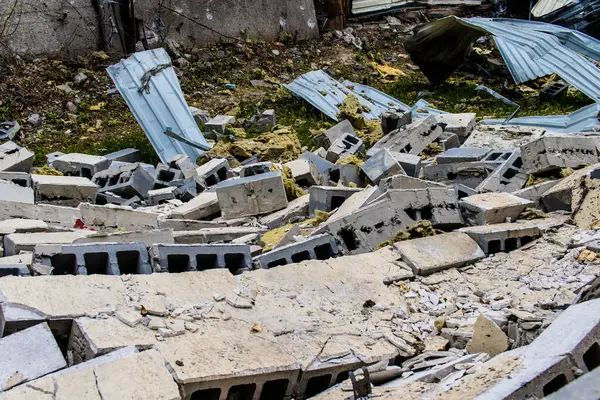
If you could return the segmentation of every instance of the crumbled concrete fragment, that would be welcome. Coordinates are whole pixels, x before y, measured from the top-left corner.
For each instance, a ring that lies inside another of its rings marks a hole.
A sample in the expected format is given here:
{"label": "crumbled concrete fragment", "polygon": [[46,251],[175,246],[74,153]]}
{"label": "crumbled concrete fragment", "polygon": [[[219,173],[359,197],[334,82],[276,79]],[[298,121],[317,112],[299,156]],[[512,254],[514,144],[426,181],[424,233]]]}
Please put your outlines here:
{"label": "crumbled concrete fragment", "polygon": [[32,188],[26,187],[22,187],[13,183],[8,181],[0,180],[0,202],[5,203],[19,203],[34,204],[34,192]]}
{"label": "crumbled concrete fragment", "polygon": [[222,115],[218,115],[211,119],[204,124],[205,130],[205,134],[206,138],[213,139],[218,139],[225,135],[226,135],[226,128],[230,125],[234,124],[236,121],[235,117]]}
{"label": "crumbled concrete fragment", "polygon": [[170,217],[172,218],[196,220],[209,217],[219,213],[220,212],[220,208],[216,192],[203,192],[187,203],[179,207],[172,210]]}
{"label": "crumbled concrete fragment", "polygon": [[260,218],[260,223],[267,226],[270,230],[287,224],[296,222],[301,219],[309,217],[309,209],[310,195],[307,194],[289,202],[287,207],[284,209]]}
{"label": "crumbled concrete fragment", "polygon": [[317,167],[313,163],[308,160],[304,159],[298,159],[284,164],[284,166],[291,169],[293,178],[299,186],[306,187],[318,184],[320,180],[319,177],[319,173]]}
{"label": "crumbled concrete fragment", "polygon": [[9,219],[0,221],[0,236],[9,234],[14,233],[23,233],[44,232],[49,229],[48,225],[43,221],[39,220],[23,219]]}
{"label": "crumbled concrete fragment", "polygon": [[90,179],[98,172],[108,169],[112,161],[102,156],[98,156],[75,153],[71,153],[62,155],[52,160],[51,167],[61,172],[66,176],[78,176]]}
{"label": "crumbled concrete fragment", "polygon": [[0,171],[5,172],[29,172],[31,168],[34,156],[34,154],[22,147],[10,141],[9,141],[0,145]]}
{"label": "crumbled concrete fragment", "polygon": [[47,324],[42,323],[0,339],[0,373],[0,392],[25,382],[30,381],[55,371],[67,367],[66,362]]}
{"label": "crumbled concrete fragment", "polygon": [[438,139],[443,132],[434,116],[428,116],[428,117],[420,119],[398,130],[391,132],[376,143],[367,153],[368,156],[372,156],[382,149],[387,149],[390,151],[401,152],[416,155],[420,154],[428,145]]}
{"label": "crumbled concrete fragment", "polygon": [[477,243],[464,233],[455,232],[446,234],[410,240],[398,243],[395,246],[402,256],[402,259],[412,267],[415,274],[426,275],[446,269],[463,266],[469,263],[472,263],[484,257],[485,255]]}
{"label": "crumbled concrete fragment", "polygon": [[355,130],[351,123],[347,120],[343,120],[331,128],[324,132],[324,135],[326,139],[325,147],[329,147],[337,140],[341,138],[346,134],[355,135]]}
{"label": "crumbled concrete fragment", "polygon": [[459,138],[461,143],[464,143],[476,126],[476,113],[471,113],[453,114],[447,113],[449,114],[440,114],[435,116],[438,123],[444,126],[443,131],[455,133]]}
{"label": "crumbled concrete fragment", "polygon": [[477,320],[474,326],[473,336],[467,345],[467,351],[472,354],[477,353],[486,353],[493,357],[507,350],[508,348],[508,338],[504,332],[491,320],[484,315],[480,315]]}
{"label": "crumbled concrete fragment", "polygon": [[400,174],[407,174],[398,161],[394,157],[391,152],[386,149],[383,149],[373,154],[371,158],[369,158],[361,168],[363,171],[373,184],[377,185],[381,179]]}
{"label": "crumbled concrete fragment", "polygon": [[70,200],[77,202],[93,202],[98,192],[98,187],[88,179],[83,177],[69,176],[60,176],[42,175],[32,174],[32,183],[35,194],[36,201]]}

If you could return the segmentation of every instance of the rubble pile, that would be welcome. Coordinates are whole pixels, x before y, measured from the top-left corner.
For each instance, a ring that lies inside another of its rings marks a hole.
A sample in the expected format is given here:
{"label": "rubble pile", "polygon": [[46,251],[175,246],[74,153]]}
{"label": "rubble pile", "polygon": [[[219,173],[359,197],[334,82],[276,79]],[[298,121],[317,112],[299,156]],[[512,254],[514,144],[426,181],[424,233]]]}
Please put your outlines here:
{"label": "rubble pile", "polygon": [[[216,115],[192,108],[183,112],[177,126],[161,127],[138,110],[162,105],[160,80],[175,74],[167,67],[146,79],[147,90],[129,90],[120,85],[116,66],[110,70],[124,97],[138,101],[131,106],[163,162],[156,165],[144,164],[136,148],[100,155],[51,153],[44,169],[33,169],[34,154],[10,140],[0,145],[0,375],[0,399],[40,398],[159,399],[344,399],[353,396],[467,399],[571,398],[571,393],[589,390],[600,365],[600,300],[597,295],[600,255],[600,134],[592,132],[563,134],[520,126],[478,124],[474,113],[452,114],[390,108],[374,119],[363,114],[376,113],[349,94],[337,117],[347,117],[318,137],[321,148],[303,149],[287,128],[277,125],[276,110],[262,111],[240,128],[233,116]],[[195,122],[193,129],[176,130],[189,121]],[[243,129],[244,139],[232,134],[233,129]]]}

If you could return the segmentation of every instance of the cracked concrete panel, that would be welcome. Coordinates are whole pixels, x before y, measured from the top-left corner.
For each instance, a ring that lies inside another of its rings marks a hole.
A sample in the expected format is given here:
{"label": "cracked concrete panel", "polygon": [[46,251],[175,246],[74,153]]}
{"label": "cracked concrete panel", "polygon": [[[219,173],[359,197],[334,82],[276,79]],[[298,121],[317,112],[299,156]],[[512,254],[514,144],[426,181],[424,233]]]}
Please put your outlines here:
{"label": "cracked concrete panel", "polygon": [[96,275],[91,276],[41,276],[28,280],[24,280],[17,277],[6,277],[0,280],[0,306],[4,312],[5,308],[9,309],[13,307],[28,309],[38,314],[43,314],[48,319],[64,319],[96,314],[109,311],[118,305],[124,302],[127,291],[123,282],[119,277]]}
{"label": "cracked concrete panel", "polygon": [[4,400],[30,399],[37,400],[68,400],[75,399],[98,400],[180,400],[177,386],[165,365],[163,359],[156,350],[149,350],[99,365],[91,365],[83,369],[68,370],[61,374],[54,374],[20,386],[4,393],[0,398]]}

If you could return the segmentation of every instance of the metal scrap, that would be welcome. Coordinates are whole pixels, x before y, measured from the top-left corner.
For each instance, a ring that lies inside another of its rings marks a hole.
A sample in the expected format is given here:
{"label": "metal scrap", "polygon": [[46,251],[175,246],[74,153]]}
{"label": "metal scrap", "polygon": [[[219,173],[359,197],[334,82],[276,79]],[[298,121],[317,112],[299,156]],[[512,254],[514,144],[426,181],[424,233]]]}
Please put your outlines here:
{"label": "metal scrap", "polygon": [[179,154],[184,154],[195,160],[212,147],[207,142],[195,121],[189,109],[167,52],[163,48],[136,53],[129,58],[107,68],[108,73],[156,151],[163,163],[167,163],[171,158]]}
{"label": "metal scrap", "polygon": [[564,26],[577,30],[590,32],[598,27],[598,22],[600,18],[600,0],[589,0],[585,1],[567,0],[540,0],[532,10],[532,15],[536,18],[547,22]]}
{"label": "metal scrap", "polygon": [[514,118],[519,112],[521,107],[516,103],[503,96],[499,93],[483,85],[480,85],[475,88],[475,92],[483,92],[487,93],[507,105],[515,108],[514,112],[506,118],[505,123],[507,123]]}
{"label": "metal scrap", "polygon": [[595,101],[600,103],[600,72],[597,66],[586,57],[596,60],[600,59],[600,41],[582,33],[545,23],[508,19],[470,18],[464,19],[451,16],[435,21],[418,28],[414,36],[405,46],[413,61],[417,64],[432,83],[440,83],[449,77],[464,60],[475,40],[486,33],[492,34],[497,47],[505,62],[514,80],[517,84],[555,73]]}

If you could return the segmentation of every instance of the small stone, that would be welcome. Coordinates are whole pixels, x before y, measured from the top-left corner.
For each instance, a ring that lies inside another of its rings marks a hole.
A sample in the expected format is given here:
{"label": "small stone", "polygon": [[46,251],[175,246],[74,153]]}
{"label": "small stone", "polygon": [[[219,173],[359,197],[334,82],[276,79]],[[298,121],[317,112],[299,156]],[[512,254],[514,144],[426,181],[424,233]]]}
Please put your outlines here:
{"label": "small stone", "polygon": [[494,322],[483,315],[480,315],[477,320],[474,326],[473,335],[472,339],[467,344],[466,350],[471,354],[480,353],[486,353],[492,356],[494,356],[507,350],[508,346],[508,338],[504,333]]}
{"label": "small stone", "polygon": [[279,56],[280,55],[280,51],[276,49],[272,50],[272,52],[275,56]]}
{"label": "small stone", "polygon": [[213,296],[214,300],[218,302],[225,300],[225,295],[218,293],[214,293]]}
{"label": "small stone", "polygon": [[193,333],[197,332],[199,329],[200,328],[196,325],[190,322],[185,322],[185,329]]}
{"label": "small stone", "polygon": [[226,300],[227,304],[235,308],[245,309],[249,309],[252,308],[252,304],[248,301],[238,296],[233,296],[231,297],[227,297]]}
{"label": "small stone", "polygon": [[166,326],[176,335],[182,334],[185,333],[185,322],[181,320],[175,319],[171,320],[168,320]]}
{"label": "small stone", "polygon": [[152,330],[158,330],[165,327],[166,326],[163,320],[159,318],[150,318],[149,325],[148,323],[148,328]]}
{"label": "small stone", "polygon": [[78,85],[80,85],[85,82],[88,78],[84,73],[78,73],[74,78],[74,83]]}
{"label": "small stone", "polygon": [[427,337],[425,340],[425,351],[444,351],[448,345],[449,344],[449,340],[443,337],[439,336],[435,336],[431,337]]}
{"label": "small stone", "polygon": [[41,122],[41,116],[38,114],[31,114],[28,118],[27,122],[32,125],[38,126]]}
{"label": "small stone", "polygon": [[64,85],[60,85],[56,86],[56,90],[57,89],[67,94],[71,93],[73,90],[69,85],[63,84]]}
{"label": "small stone", "polygon": [[72,102],[70,102],[70,101],[66,103],[66,106],[67,110],[71,112],[71,113],[75,113],[78,109],[76,105]]}

